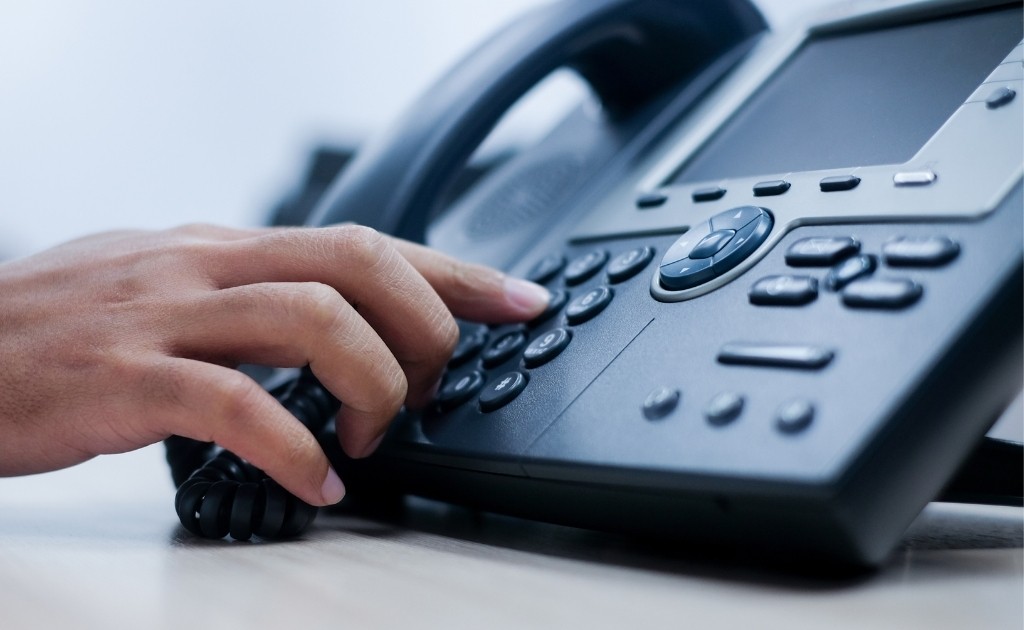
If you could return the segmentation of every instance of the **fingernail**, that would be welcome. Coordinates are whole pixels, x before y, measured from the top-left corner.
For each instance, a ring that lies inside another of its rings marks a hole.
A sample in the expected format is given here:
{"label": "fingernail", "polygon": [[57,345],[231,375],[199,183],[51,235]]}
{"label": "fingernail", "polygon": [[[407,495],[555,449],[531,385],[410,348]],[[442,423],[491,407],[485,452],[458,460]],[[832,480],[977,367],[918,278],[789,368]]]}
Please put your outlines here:
{"label": "fingernail", "polygon": [[508,301],[521,310],[538,315],[546,307],[550,300],[550,293],[546,288],[531,282],[507,276],[504,283],[504,290]]}
{"label": "fingernail", "polygon": [[332,505],[340,502],[345,495],[346,490],[340,478],[332,467],[328,467],[328,471],[321,488],[321,495],[325,505]]}

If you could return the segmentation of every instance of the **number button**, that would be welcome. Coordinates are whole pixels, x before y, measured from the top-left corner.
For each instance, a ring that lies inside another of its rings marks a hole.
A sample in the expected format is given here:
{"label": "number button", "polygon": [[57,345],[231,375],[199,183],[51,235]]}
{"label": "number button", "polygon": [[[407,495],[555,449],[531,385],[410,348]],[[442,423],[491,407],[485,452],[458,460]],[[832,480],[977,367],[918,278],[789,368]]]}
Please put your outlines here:
{"label": "number button", "polygon": [[575,325],[585,322],[591,319],[603,310],[610,302],[612,298],[612,291],[607,287],[602,286],[594,289],[577,298],[570,303],[566,309],[566,316],[569,323]]}
{"label": "number button", "polygon": [[557,328],[536,339],[525,349],[523,356],[526,367],[531,368],[539,366],[550,361],[563,351],[571,339],[571,334],[567,329]]}

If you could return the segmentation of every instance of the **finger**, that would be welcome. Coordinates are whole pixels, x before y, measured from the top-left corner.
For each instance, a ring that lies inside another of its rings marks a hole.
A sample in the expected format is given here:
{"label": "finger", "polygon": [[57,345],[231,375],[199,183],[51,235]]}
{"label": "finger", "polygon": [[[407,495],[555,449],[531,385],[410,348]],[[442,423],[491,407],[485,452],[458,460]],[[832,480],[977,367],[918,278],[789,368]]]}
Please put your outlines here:
{"label": "finger", "polygon": [[511,277],[489,267],[465,262],[424,246],[399,239],[392,239],[392,244],[432,286],[456,317],[482,322],[499,323],[529,320],[541,313],[550,301],[550,294],[544,287],[528,281]]}
{"label": "finger", "polygon": [[401,366],[373,328],[333,289],[320,283],[262,283],[211,292],[180,308],[188,313],[190,327],[181,330],[170,351],[176,355],[216,362],[249,363],[286,367],[309,365],[318,378],[343,404],[338,420],[338,434],[343,447],[351,457],[367,456],[401,407],[407,395],[407,382]]}
{"label": "finger", "polygon": [[337,503],[344,495],[344,487],[313,435],[256,383],[241,373],[227,368],[185,359],[164,359],[153,372],[153,380],[147,384],[150,396],[159,403],[152,408],[169,433],[204,441],[214,442],[240,456],[265,472],[290,492],[309,504],[317,506]]}
{"label": "finger", "polygon": [[428,400],[458,339],[458,330],[448,309],[424,278],[394,249],[389,240],[373,230],[359,226],[289,230],[270,233],[256,238],[222,244],[218,261],[210,268],[211,280],[220,287],[231,287],[262,282],[317,282],[333,287],[349,301],[385,342],[405,372],[409,394],[408,403],[413,406],[423,405]]}

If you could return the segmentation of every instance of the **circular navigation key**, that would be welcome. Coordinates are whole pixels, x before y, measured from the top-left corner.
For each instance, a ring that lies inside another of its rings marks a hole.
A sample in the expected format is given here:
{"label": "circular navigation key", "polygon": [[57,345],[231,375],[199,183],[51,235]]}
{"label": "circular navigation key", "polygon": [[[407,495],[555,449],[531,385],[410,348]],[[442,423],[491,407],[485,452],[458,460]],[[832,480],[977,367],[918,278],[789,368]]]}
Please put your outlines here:
{"label": "circular navigation key", "polygon": [[529,344],[524,351],[523,356],[526,367],[531,368],[536,367],[548,362],[562,352],[571,340],[571,333],[563,328],[557,328],[539,337]]}
{"label": "circular navigation key", "polygon": [[528,380],[526,375],[521,372],[515,371],[501,375],[489,384],[481,393],[479,399],[479,404],[482,411],[487,412],[500,408],[513,400],[525,389]]}

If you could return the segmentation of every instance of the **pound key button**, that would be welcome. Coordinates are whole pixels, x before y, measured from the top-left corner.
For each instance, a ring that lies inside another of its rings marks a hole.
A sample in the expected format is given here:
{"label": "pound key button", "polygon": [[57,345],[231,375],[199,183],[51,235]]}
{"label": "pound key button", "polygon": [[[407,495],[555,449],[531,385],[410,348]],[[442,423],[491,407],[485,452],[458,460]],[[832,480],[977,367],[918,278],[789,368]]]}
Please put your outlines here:
{"label": "pound key button", "polygon": [[808,276],[777,275],[765,277],[755,283],[748,294],[750,303],[757,305],[802,306],[815,300],[818,294],[818,287],[816,278]]}
{"label": "pound key button", "polygon": [[441,389],[436,398],[439,407],[443,410],[449,410],[467,401],[471,398],[480,390],[483,385],[484,381],[482,374],[478,371],[472,371],[451,382]]}
{"label": "pound key button", "polygon": [[650,247],[642,247],[623,252],[612,259],[608,266],[607,271],[608,278],[612,283],[616,283],[624,281],[634,276],[650,263],[654,255],[654,250]]}
{"label": "pound key button", "polygon": [[527,376],[522,372],[514,371],[499,376],[482,391],[479,398],[480,409],[484,412],[490,412],[508,404],[518,396],[526,387],[528,380]]}
{"label": "pound key button", "polygon": [[649,420],[658,420],[670,414],[678,405],[680,398],[680,391],[677,389],[660,386],[650,392],[643,403],[642,410],[643,416]]}
{"label": "pound key button", "polygon": [[598,249],[590,252],[573,260],[566,268],[565,273],[565,280],[567,284],[572,285],[579,284],[594,276],[604,265],[608,259],[608,251]]}
{"label": "pound key button", "polygon": [[566,309],[566,317],[569,323],[575,325],[583,323],[591,319],[603,310],[611,302],[613,295],[611,289],[604,286],[600,286],[578,297],[571,302]]}
{"label": "pound key button", "polygon": [[563,328],[556,328],[539,337],[529,344],[522,354],[526,367],[533,368],[547,363],[561,353],[569,343],[571,339],[571,333]]}

